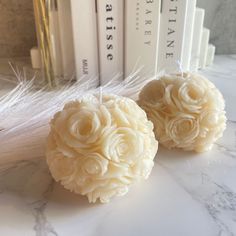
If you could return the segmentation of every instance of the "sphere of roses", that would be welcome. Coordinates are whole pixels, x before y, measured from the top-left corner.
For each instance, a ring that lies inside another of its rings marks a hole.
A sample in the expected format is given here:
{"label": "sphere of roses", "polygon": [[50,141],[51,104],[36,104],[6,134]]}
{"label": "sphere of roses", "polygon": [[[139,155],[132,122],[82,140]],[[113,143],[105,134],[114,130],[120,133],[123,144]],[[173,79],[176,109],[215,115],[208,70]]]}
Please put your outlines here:
{"label": "sphere of roses", "polygon": [[189,151],[193,150],[198,152],[202,152],[210,150],[215,142],[221,137],[226,127],[225,104],[223,97],[219,90],[208,80],[204,77],[193,73],[175,74],[165,75],[159,78],[161,79],[150,81],[142,90],[139,95],[139,99],[138,104],[146,111],[148,118],[154,123],[154,130],[156,137],[161,144],[168,148],[180,148]]}
{"label": "sphere of roses", "polygon": [[67,189],[76,193],[87,196],[89,201],[94,203],[98,200],[104,203],[109,202],[112,197],[125,195],[133,183],[143,179],[147,179],[150,174],[154,164],[153,160],[156,154],[158,146],[153,130],[153,126],[152,122],[148,121],[146,114],[135,102],[130,99],[113,95],[90,95],[78,101],[71,102],[65,105],[64,109],[56,114],[50,124],[51,129],[48,139],[46,156],[48,165],[51,173],[54,179],[59,182]]}

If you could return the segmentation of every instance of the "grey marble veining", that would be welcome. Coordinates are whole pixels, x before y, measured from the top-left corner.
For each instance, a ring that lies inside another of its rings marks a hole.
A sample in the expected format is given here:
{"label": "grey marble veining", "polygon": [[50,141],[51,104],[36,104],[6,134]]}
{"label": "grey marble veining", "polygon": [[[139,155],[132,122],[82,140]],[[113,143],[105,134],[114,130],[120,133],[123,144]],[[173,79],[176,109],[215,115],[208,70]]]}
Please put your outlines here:
{"label": "grey marble veining", "polygon": [[236,111],[235,107],[236,67],[236,55],[217,56],[213,67],[201,72],[217,85],[226,98],[227,110],[230,117],[223,138],[218,141],[211,152],[199,154],[174,150],[170,151],[160,147],[155,161],[155,165],[149,180],[134,186],[125,197],[115,199],[109,204],[104,205],[98,204],[90,205],[85,198],[71,193],[52,180],[46,164],[44,158],[32,161],[20,162],[12,166],[1,166],[0,171],[0,235],[17,236],[111,236],[133,236],[141,236],[145,235],[152,236],[160,235],[165,236],[181,236],[185,235],[192,236],[236,236],[236,230]]}

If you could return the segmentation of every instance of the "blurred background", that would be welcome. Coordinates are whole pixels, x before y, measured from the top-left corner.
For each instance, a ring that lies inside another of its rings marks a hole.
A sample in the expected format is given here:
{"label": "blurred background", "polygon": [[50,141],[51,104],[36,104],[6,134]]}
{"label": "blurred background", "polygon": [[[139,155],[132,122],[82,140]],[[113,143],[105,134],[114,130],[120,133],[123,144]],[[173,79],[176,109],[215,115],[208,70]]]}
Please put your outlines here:
{"label": "blurred background", "polygon": [[[31,48],[36,45],[36,35],[34,27],[33,0],[0,0],[0,58],[9,57],[27,57]],[[198,0],[198,6],[206,10],[205,20],[204,25],[211,30],[211,38],[210,42],[216,46],[216,54],[236,54],[236,0]]]}
{"label": "blurred background", "polygon": [[216,46],[216,54],[236,54],[236,0],[197,0],[198,6],[205,9],[205,21],[204,23],[205,27],[209,28],[211,32],[210,42]]}

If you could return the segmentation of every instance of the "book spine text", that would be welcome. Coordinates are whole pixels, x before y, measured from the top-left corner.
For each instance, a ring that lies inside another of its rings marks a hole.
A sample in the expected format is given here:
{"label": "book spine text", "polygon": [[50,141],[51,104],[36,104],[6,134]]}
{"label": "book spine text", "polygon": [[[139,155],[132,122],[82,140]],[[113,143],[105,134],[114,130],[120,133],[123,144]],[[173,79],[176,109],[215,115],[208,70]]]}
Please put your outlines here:
{"label": "book spine text", "polygon": [[125,77],[131,76],[138,72],[138,76],[147,77],[151,77],[156,75],[157,71],[158,44],[159,39],[160,21],[161,0],[126,0],[125,3]]}
{"label": "book spine text", "polygon": [[100,77],[100,81],[101,85],[105,84],[115,77],[117,77],[122,80],[123,74],[123,32],[123,28],[124,20],[123,22],[124,15],[123,17],[124,9],[124,0],[97,0],[97,7],[98,27],[99,57]]}
{"label": "book spine text", "polygon": [[187,10],[187,6],[188,0],[163,0],[162,4],[161,23],[161,30],[159,48],[159,52],[158,69],[159,71],[163,70],[168,71],[178,70],[178,64],[182,64],[183,50],[184,43],[185,27],[186,18]]}

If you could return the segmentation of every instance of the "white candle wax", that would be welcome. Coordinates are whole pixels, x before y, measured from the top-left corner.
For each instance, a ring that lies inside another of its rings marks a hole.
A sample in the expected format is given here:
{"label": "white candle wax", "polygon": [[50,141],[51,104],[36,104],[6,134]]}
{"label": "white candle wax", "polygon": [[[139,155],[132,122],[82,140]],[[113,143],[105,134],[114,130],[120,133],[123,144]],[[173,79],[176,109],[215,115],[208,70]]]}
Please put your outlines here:
{"label": "white candle wax", "polygon": [[214,143],[221,137],[226,127],[225,105],[223,97],[218,89],[206,78],[196,73],[187,73],[170,74],[162,76],[157,80],[154,80],[148,83],[142,90],[139,95],[139,99],[138,103],[146,112],[149,119],[154,123],[154,131],[157,139],[161,144],[169,149],[174,148],[180,148],[186,151],[204,152],[212,149]]}
{"label": "white candle wax", "polygon": [[130,185],[142,179],[147,179],[151,171],[154,164],[153,160],[157,151],[158,145],[153,132],[153,124],[148,120],[145,112],[132,100],[128,98],[111,95],[104,95],[101,90],[99,95],[85,97],[79,101],[74,101],[66,105],[63,110],[57,113],[51,123],[51,131],[49,135],[46,157],[49,168],[55,180],[61,182],[63,186],[73,192],[87,196],[90,202],[95,202],[99,200],[104,203],[108,202],[113,196],[121,196],[128,192]]}

